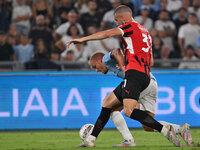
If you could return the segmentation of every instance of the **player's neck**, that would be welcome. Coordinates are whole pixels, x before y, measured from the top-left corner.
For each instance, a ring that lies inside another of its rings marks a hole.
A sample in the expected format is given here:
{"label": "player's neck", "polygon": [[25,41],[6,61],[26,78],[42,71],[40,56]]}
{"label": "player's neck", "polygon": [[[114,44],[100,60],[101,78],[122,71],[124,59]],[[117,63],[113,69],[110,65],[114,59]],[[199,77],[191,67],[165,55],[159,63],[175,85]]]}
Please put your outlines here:
{"label": "player's neck", "polygon": [[132,17],[125,22],[135,22],[135,21]]}

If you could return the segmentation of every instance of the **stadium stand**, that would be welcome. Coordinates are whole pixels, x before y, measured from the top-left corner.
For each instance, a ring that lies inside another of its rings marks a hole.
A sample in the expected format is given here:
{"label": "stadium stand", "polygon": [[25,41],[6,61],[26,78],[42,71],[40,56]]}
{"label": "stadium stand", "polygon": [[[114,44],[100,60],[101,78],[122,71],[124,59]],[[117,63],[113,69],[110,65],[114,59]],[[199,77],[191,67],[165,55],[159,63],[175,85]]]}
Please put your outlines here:
{"label": "stadium stand", "polygon": [[[110,16],[115,8],[120,4],[128,5],[134,12],[134,18],[141,24],[147,27],[152,36],[153,46],[153,51],[155,59],[155,64],[154,68],[159,69],[167,69],[171,68],[178,69],[200,69],[200,23],[200,0],[111,0],[11,0],[0,0],[0,71],[9,71],[42,70],[85,70],[89,69],[87,62],[90,55],[89,52],[98,50],[107,51],[111,51],[110,46],[105,41],[95,45],[95,49],[91,49],[91,42],[80,45],[72,46],[67,49],[65,45],[69,39],[79,37],[94,32],[114,27],[113,20]],[[122,45],[118,38],[112,39],[118,43],[122,49]],[[23,36],[27,41],[25,44],[20,40]],[[186,61],[196,65],[183,65]],[[73,31],[78,32],[73,34]]]}

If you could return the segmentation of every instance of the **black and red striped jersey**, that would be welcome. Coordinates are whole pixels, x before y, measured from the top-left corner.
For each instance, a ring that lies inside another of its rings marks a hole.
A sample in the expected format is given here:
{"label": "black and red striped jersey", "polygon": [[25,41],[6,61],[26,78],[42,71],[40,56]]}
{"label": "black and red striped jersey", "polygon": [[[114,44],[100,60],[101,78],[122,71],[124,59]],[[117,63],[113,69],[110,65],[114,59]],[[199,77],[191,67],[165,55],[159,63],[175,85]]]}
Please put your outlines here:
{"label": "black and red striped jersey", "polygon": [[126,70],[124,71],[131,70],[136,70],[142,72],[143,72],[149,75],[150,69],[151,54],[152,46],[152,41],[151,37],[149,33],[145,27],[136,22],[127,22],[127,23],[122,25],[118,27],[121,30],[122,34],[122,41],[125,47],[124,50],[126,65]]}

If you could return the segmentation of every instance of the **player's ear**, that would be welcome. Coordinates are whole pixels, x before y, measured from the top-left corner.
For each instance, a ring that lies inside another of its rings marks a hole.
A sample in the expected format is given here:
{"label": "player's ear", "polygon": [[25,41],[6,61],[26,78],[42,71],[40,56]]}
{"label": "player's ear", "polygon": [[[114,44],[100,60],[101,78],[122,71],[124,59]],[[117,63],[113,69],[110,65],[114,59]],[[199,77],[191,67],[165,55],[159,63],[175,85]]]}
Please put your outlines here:
{"label": "player's ear", "polygon": [[103,63],[103,59],[102,61],[103,57],[102,56],[99,60],[102,64]]}
{"label": "player's ear", "polygon": [[101,58],[100,63],[103,64],[104,64]]}
{"label": "player's ear", "polygon": [[125,24],[125,20],[123,15],[120,16],[120,17],[122,24]]}

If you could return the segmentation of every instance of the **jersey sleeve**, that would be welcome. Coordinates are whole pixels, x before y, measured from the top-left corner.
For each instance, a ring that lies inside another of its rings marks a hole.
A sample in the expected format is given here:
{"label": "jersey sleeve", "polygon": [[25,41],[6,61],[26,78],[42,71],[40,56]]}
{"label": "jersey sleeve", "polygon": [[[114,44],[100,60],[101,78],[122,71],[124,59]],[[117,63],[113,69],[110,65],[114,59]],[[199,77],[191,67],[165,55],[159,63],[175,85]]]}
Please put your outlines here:
{"label": "jersey sleeve", "polygon": [[174,23],[172,21],[171,24],[171,29],[174,30],[176,29],[176,27]]}
{"label": "jersey sleeve", "polygon": [[102,60],[104,64],[105,66],[106,64],[106,66],[109,70],[113,68],[116,68],[116,63],[115,59],[112,59],[111,56],[111,52],[110,52],[106,54],[105,54]]}
{"label": "jersey sleeve", "polygon": [[184,32],[184,26],[181,26],[178,33],[178,38],[184,38],[185,37]]}
{"label": "jersey sleeve", "polygon": [[103,62],[110,71],[111,71],[117,76],[121,78],[124,78],[124,75],[122,70],[117,69],[116,64],[116,60],[111,58],[110,54],[111,56],[111,52],[110,52],[105,55],[104,56],[102,60]]}
{"label": "jersey sleeve", "polygon": [[70,25],[68,24],[70,23],[63,23],[65,24],[61,24],[55,31],[57,34],[62,35],[64,31],[64,34],[68,29]]}
{"label": "jersey sleeve", "polygon": [[16,19],[18,17],[17,8],[14,8],[13,11],[12,16],[12,20]]}
{"label": "jersey sleeve", "polygon": [[131,27],[131,24],[129,23],[125,23],[127,24],[124,24],[118,27],[122,33],[122,36],[126,36],[132,33],[133,33],[133,31]]}
{"label": "jersey sleeve", "polygon": [[110,55],[111,55],[111,52],[108,53],[103,56],[103,63],[106,65],[112,64],[113,62],[113,61]]}
{"label": "jersey sleeve", "polygon": [[27,8],[27,13],[29,13],[32,17],[32,11],[30,7],[28,5]]}
{"label": "jersey sleeve", "polygon": [[155,29],[161,31],[163,31],[164,30],[162,25],[160,21],[158,19],[155,23]]}

